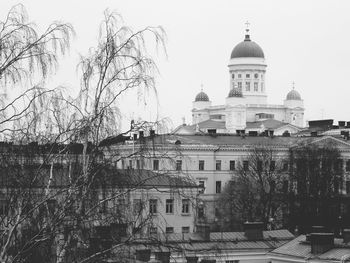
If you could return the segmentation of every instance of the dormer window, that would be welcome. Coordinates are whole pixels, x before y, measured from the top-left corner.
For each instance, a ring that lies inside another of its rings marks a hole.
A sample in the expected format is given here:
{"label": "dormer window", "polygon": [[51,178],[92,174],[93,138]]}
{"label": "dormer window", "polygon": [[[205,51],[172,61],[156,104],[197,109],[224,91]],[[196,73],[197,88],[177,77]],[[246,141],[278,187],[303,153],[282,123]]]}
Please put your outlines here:
{"label": "dormer window", "polygon": [[250,74],[246,74],[246,78],[250,78]]}
{"label": "dormer window", "polygon": [[255,73],[254,76],[256,80],[258,77],[258,73]]}

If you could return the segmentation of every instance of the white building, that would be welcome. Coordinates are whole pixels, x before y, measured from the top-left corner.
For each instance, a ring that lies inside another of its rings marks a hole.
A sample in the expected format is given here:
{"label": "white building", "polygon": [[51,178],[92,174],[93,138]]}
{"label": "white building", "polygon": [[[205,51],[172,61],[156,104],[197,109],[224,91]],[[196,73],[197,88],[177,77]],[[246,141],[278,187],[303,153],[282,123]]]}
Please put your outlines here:
{"label": "white building", "polygon": [[[265,79],[266,70],[267,66],[264,53],[261,47],[250,38],[249,30],[247,29],[244,41],[236,45],[231,54],[228,66],[229,80],[229,85],[228,94],[225,100],[225,104],[219,105],[212,105],[208,95],[203,90],[197,94],[193,103],[192,116],[192,129],[177,128],[177,133],[188,133],[196,128],[204,132],[235,133],[239,130],[254,131],[260,133],[261,131],[259,124],[264,125],[264,121],[272,119],[278,122],[277,127],[263,127],[269,130],[274,130],[278,127],[278,133],[282,133],[286,131],[293,133],[299,132],[304,123],[304,105],[300,95],[294,88],[288,93],[282,105],[272,105],[267,103],[268,91]],[[202,123],[209,120],[213,120],[209,127]],[[217,129],[213,123],[217,125]]]}

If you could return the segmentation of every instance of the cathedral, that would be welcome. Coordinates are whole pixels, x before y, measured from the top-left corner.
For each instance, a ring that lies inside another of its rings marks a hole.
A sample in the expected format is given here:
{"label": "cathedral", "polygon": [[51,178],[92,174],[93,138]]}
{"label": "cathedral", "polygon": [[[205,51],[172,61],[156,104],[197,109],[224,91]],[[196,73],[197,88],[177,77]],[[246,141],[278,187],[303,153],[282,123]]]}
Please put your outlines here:
{"label": "cathedral", "polygon": [[244,40],[235,46],[232,50],[228,66],[229,78],[229,87],[228,94],[225,100],[225,104],[219,105],[212,105],[208,94],[202,90],[197,95],[193,103],[192,116],[192,125],[183,125],[175,131],[179,134],[189,134],[197,132],[218,133],[227,133],[232,134],[239,133],[260,134],[266,131],[273,131],[274,135],[291,134],[299,132],[303,126],[304,108],[303,101],[300,95],[294,88],[287,94],[283,104],[279,105],[267,104],[267,87],[265,81],[265,77],[267,65],[265,61],[265,56],[261,47],[255,42],[251,40],[249,30],[247,28]]}

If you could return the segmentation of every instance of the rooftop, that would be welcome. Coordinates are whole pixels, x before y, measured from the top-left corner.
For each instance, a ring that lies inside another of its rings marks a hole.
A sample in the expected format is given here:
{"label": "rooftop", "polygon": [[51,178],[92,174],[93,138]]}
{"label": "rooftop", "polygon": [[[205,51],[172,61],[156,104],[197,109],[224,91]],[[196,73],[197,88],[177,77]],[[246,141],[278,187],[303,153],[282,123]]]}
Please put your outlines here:
{"label": "rooftop", "polygon": [[343,256],[350,254],[350,243],[343,243],[343,239],[334,238],[334,247],[325,252],[321,254],[316,255],[311,253],[311,247],[310,243],[305,242],[305,235],[301,235],[293,240],[278,248],[272,251],[271,254],[276,255],[280,255],[289,256],[306,259],[310,260],[311,259],[316,259],[327,260],[334,261],[332,260],[340,261]]}

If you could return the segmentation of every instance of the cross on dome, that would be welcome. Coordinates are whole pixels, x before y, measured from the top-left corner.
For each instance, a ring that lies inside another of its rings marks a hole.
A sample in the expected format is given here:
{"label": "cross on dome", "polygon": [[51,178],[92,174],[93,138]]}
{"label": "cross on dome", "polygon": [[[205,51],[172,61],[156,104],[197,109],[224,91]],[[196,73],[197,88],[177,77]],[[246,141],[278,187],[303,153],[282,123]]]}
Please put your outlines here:
{"label": "cross on dome", "polygon": [[249,27],[250,25],[249,21],[246,21],[245,26],[246,24],[246,29],[245,29],[247,34],[249,34],[249,29],[250,31]]}

